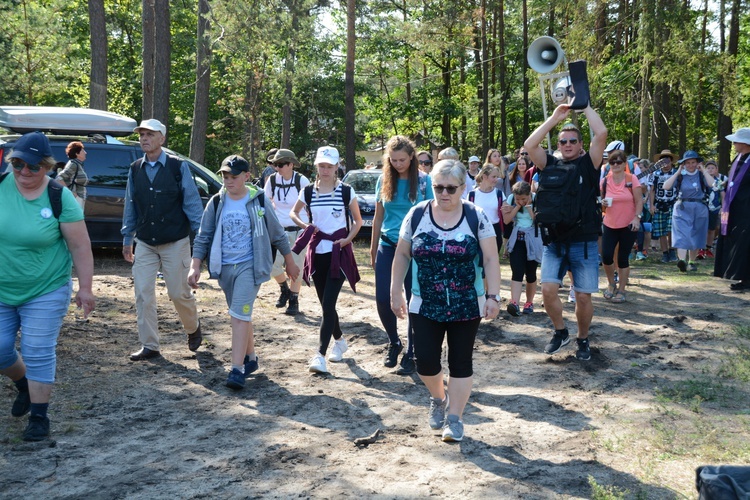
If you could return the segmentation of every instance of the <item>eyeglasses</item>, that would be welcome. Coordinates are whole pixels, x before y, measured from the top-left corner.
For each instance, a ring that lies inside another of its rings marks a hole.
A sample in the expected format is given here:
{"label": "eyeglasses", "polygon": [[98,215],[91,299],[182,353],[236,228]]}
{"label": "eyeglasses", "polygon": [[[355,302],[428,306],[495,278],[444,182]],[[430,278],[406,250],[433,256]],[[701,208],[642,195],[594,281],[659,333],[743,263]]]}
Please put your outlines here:
{"label": "eyeglasses", "polygon": [[528,156],[528,152],[521,152],[520,155],[524,156]]}
{"label": "eyeglasses", "polygon": [[433,185],[433,191],[438,194],[440,194],[444,191],[446,191],[451,195],[455,194],[457,190],[460,186],[464,186],[462,184],[458,186],[449,186],[437,185]]}
{"label": "eyeglasses", "polygon": [[566,145],[569,141],[571,145],[574,145],[578,143],[578,139],[577,138],[574,138],[570,139],[559,139],[559,143],[562,145]]}
{"label": "eyeglasses", "polygon": [[419,160],[419,164],[426,165],[431,165],[432,163],[432,161],[430,160]]}
{"label": "eyeglasses", "polygon": [[625,163],[625,161],[623,160],[611,160],[610,162],[609,160],[609,165],[613,165],[612,166],[616,165],[620,165]]}
{"label": "eyeglasses", "polygon": [[40,171],[42,167],[39,165],[31,165],[19,159],[11,159],[11,164],[14,169],[18,171],[22,171],[25,166],[31,173],[36,173]]}

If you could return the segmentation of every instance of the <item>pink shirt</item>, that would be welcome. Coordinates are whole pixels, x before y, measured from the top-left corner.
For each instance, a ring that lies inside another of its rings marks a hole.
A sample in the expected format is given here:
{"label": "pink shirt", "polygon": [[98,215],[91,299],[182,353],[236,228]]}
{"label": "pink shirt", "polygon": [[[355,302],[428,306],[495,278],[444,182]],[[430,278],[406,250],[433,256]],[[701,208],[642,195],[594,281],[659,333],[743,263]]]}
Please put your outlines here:
{"label": "pink shirt", "polygon": [[[603,221],[604,225],[612,229],[620,229],[628,226],[636,216],[635,209],[635,202],[632,189],[642,186],[635,175],[631,175],[632,190],[630,182],[628,182],[628,174],[625,175],[622,181],[619,185],[613,181],[611,172],[606,176],[607,182],[606,193],[602,193],[602,198],[613,198],[611,207],[607,207],[605,216]],[[601,186],[605,183],[602,179]]]}

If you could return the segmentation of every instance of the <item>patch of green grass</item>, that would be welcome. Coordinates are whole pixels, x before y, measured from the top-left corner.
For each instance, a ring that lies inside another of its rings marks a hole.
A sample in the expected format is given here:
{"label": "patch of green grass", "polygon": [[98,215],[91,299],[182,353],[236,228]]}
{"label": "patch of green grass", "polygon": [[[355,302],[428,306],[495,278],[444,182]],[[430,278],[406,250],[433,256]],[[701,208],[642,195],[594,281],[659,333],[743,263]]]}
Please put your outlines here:
{"label": "patch of green grass", "polygon": [[670,387],[661,389],[657,389],[657,400],[661,402],[674,402],[684,404],[697,405],[699,408],[702,401],[715,401],[722,400],[727,397],[732,388],[727,386],[714,378],[707,375],[703,375],[698,378],[693,378],[686,380],[676,382]]}
{"label": "patch of green grass", "polygon": [[591,488],[591,498],[594,500],[623,500],[629,492],[629,490],[622,490],[616,487],[599,485],[592,475],[588,475],[588,481]]}
{"label": "patch of green grass", "polygon": [[739,337],[743,339],[750,340],[750,325],[736,325],[733,329],[735,334]]}
{"label": "patch of green grass", "polygon": [[742,382],[746,382],[750,381],[750,348],[742,345],[736,345],[737,352],[729,355],[723,360],[717,374],[723,377],[737,380]]}

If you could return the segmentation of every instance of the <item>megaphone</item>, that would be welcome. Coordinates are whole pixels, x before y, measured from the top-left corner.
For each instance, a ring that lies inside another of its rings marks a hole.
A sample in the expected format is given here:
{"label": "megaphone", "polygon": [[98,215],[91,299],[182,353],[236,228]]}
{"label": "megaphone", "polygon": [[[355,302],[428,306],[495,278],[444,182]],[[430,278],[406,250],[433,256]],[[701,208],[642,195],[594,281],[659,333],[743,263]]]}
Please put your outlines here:
{"label": "megaphone", "polygon": [[534,40],[527,49],[527,60],[530,68],[539,73],[543,74],[551,72],[559,66],[562,62],[564,57],[564,53],[560,45],[556,39],[548,36],[543,36]]}

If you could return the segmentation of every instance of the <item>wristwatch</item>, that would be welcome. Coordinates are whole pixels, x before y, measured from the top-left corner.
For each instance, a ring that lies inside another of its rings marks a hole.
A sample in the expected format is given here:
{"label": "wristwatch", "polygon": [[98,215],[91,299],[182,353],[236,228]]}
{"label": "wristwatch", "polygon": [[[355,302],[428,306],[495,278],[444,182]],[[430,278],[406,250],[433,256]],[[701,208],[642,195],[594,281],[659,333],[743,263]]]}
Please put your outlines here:
{"label": "wristwatch", "polygon": [[487,301],[491,299],[495,301],[499,304],[501,301],[501,297],[499,294],[495,295],[487,294],[486,297]]}

